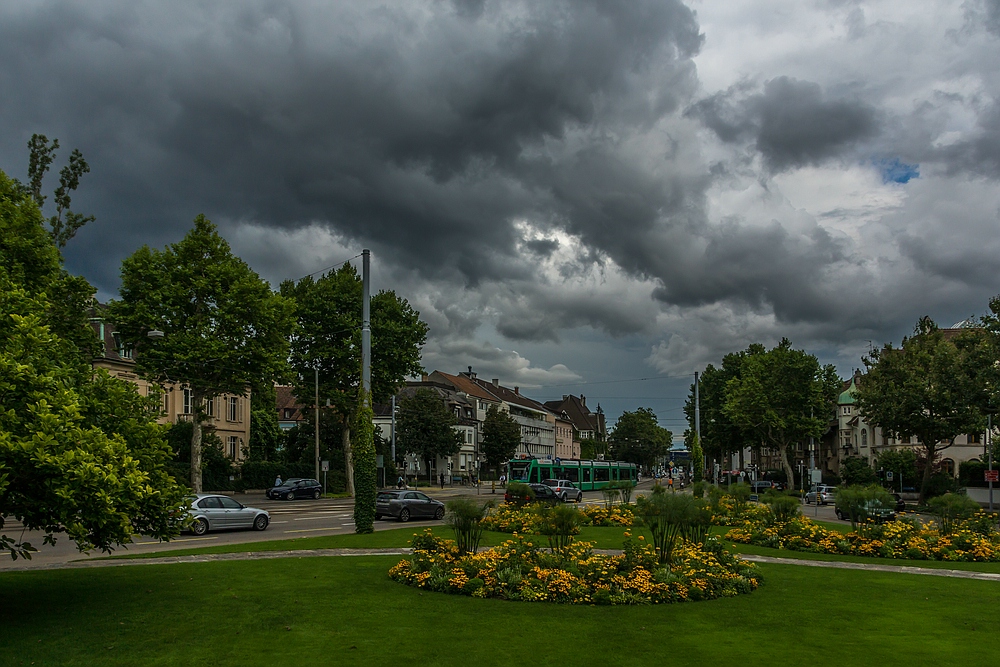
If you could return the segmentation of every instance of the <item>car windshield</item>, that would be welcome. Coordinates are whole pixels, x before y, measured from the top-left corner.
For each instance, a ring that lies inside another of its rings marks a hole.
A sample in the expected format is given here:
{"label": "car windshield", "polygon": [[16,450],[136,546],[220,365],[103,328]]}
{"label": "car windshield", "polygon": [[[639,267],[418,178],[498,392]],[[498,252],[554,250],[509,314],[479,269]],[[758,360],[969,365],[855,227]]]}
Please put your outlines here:
{"label": "car windshield", "polygon": [[552,487],[558,486],[559,484],[558,480],[552,479],[547,479],[542,481],[542,483],[547,486]]}
{"label": "car windshield", "polygon": [[377,496],[377,501],[388,501],[396,498],[398,494],[390,493],[379,493]]}

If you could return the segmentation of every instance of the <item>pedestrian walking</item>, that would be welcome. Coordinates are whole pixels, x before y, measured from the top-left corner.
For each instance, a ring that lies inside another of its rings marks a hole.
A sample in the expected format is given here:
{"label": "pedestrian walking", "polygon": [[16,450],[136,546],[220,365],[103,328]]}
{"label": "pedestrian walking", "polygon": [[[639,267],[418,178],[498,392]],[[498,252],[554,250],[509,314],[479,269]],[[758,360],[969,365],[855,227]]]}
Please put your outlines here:
{"label": "pedestrian walking", "polygon": [[278,487],[282,485],[282,480],[280,474],[276,477],[276,478],[274,482],[274,487]]}
{"label": "pedestrian walking", "polygon": [[445,483],[444,474],[443,472],[439,474],[440,488],[443,489]]}
{"label": "pedestrian walking", "polygon": [[674,483],[674,479],[671,475],[669,478],[668,476],[668,489],[673,490]]}

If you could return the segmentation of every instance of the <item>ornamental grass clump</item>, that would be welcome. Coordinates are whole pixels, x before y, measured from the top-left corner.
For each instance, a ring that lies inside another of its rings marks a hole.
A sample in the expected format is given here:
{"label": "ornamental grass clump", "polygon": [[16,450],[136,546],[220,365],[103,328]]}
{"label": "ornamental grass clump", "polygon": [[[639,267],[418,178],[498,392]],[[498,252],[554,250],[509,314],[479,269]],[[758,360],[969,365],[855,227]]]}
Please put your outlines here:
{"label": "ornamental grass clump", "polygon": [[660,486],[654,486],[651,496],[638,496],[636,509],[643,522],[651,531],[654,545],[660,564],[670,564],[672,560],[672,553],[678,541],[690,527],[700,519],[699,508],[694,498],[685,494],[668,493]]}
{"label": "ornamental grass clump", "polygon": [[768,508],[769,512],[769,518],[772,523],[784,523],[792,520],[801,514],[799,501],[796,498],[781,494],[773,493],[769,493],[764,496],[763,501]]}
{"label": "ornamental grass clump", "polygon": [[942,533],[948,536],[954,532],[956,523],[971,518],[981,509],[977,503],[964,495],[952,493],[948,493],[931,499],[927,504],[939,519]]}
{"label": "ornamental grass clump", "polygon": [[620,497],[620,490],[614,483],[610,483],[601,490],[605,503],[605,507],[609,509],[613,507]]}
{"label": "ornamental grass clump", "polygon": [[447,511],[446,522],[455,532],[457,546],[460,553],[474,553],[478,550],[484,528],[483,521],[489,514],[490,510],[493,506],[492,501],[482,504],[470,498],[457,498],[446,502]]}
{"label": "ornamental grass clump", "polygon": [[393,580],[426,590],[484,598],[581,604],[659,604],[730,597],[751,592],[760,585],[761,579],[755,566],[732,555],[713,537],[703,546],[685,542],[677,546],[673,566],[660,564],[654,548],[641,537],[633,538],[627,533],[622,555],[594,554],[591,542],[569,543],[559,554],[543,548],[534,539],[518,536],[490,549],[476,553],[461,554],[453,541],[437,538],[429,531],[414,537],[412,557],[401,561],[388,572]]}
{"label": "ornamental grass clump", "polygon": [[539,532],[548,537],[549,545],[553,552],[563,553],[573,540],[573,536],[579,532],[580,518],[581,514],[573,507],[561,504],[554,506],[547,506],[540,509],[541,523]]}

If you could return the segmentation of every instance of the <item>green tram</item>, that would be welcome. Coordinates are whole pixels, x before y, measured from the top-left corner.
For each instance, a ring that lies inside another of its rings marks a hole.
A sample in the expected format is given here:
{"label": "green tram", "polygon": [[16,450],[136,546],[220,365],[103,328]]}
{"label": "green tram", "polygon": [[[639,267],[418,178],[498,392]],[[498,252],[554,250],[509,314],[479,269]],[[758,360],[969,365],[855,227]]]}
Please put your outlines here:
{"label": "green tram", "polygon": [[546,479],[563,479],[571,481],[579,488],[585,491],[602,489],[611,482],[627,481],[635,485],[637,481],[638,465],[631,463],[613,461],[529,459],[513,459],[507,463],[507,480],[528,483],[540,483]]}

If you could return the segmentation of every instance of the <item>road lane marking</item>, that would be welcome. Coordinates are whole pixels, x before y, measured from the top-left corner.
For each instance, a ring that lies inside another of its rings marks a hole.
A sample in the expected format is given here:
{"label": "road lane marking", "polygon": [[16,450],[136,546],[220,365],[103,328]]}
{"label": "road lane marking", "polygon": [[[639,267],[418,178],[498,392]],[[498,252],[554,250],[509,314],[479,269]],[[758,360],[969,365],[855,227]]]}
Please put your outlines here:
{"label": "road lane marking", "polygon": [[340,530],[336,527],[327,527],[325,528],[303,529],[292,530],[288,530],[282,531],[285,533],[293,533],[312,532],[321,531]]}
{"label": "road lane marking", "polygon": [[211,537],[203,537],[185,538],[169,540],[169,542],[163,541],[136,542],[132,544],[139,545],[164,544],[181,542],[200,541],[219,539],[219,536],[213,536]]}

